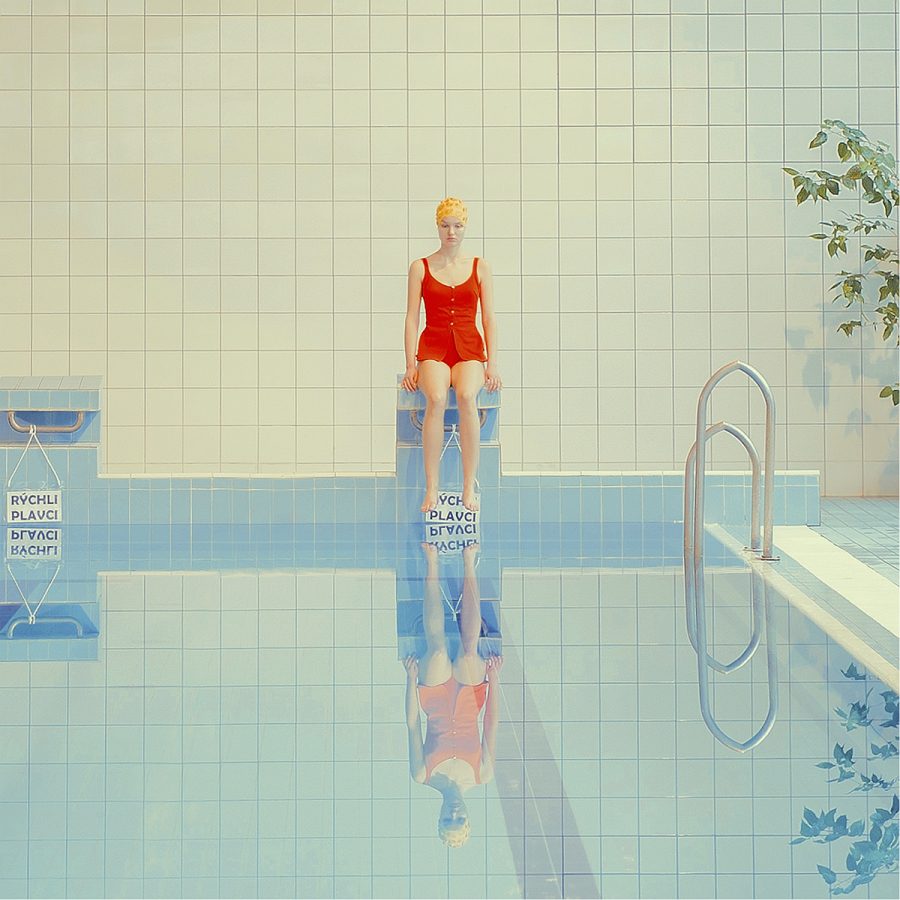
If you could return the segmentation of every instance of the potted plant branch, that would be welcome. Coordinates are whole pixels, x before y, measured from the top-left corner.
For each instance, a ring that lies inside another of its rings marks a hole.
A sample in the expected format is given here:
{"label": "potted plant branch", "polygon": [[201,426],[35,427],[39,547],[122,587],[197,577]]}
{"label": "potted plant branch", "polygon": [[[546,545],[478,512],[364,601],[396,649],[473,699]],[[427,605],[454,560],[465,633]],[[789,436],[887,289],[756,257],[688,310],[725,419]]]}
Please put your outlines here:
{"label": "potted plant branch", "polygon": [[[900,205],[896,158],[885,143],[870,140],[865,133],[838,120],[826,120],[808,146],[812,149],[822,146],[832,137],[838,139],[836,148],[839,161],[848,166],[841,174],[818,169],[801,173],[789,167],[783,170],[792,177],[798,206],[808,200],[826,202],[843,190],[862,193],[862,200],[880,207],[878,214],[870,216],[859,213],[844,213],[842,219],[821,222],[828,230],[810,235],[812,239],[826,241],[829,258],[848,254],[848,240],[860,240],[861,264],[858,271],[841,270],[830,290],[835,293],[831,300],[854,310],[854,317],[840,324],[837,329],[850,337],[858,327],[870,326],[880,331],[883,341],[893,340],[893,347],[900,347],[900,332],[898,326],[898,259],[896,241],[885,241],[890,247],[877,242],[881,233],[897,233],[890,216]],[[896,382],[880,388],[880,396],[891,400],[896,407],[900,401],[900,385]],[[874,243],[862,242],[872,234]]]}

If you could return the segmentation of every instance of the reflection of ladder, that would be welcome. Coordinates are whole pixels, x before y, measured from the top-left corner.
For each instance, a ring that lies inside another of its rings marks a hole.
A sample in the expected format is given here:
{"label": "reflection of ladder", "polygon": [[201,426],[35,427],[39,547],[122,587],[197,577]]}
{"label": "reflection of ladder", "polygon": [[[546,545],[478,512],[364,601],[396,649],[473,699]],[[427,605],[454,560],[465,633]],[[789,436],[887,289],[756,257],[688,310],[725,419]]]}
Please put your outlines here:
{"label": "reflection of ladder", "polygon": [[[698,401],[695,442],[687,455],[684,480],[684,567],[686,622],[689,639],[697,654],[700,707],[704,721],[715,738],[729,748],[742,752],[756,747],[771,732],[778,709],[777,659],[773,620],[767,585],[755,569],[751,569],[752,634],[745,650],[729,663],[722,663],[708,652],[703,559],[705,467],[706,443],[711,436],[723,431],[735,437],[747,450],[752,469],[750,549],[768,562],[778,558],[772,555],[775,414],[773,394],[761,373],[743,362],[734,361],[719,368],[704,385]],[[746,741],[740,742],[725,734],[709,707],[709,668],[726,675],[739,669],[752,658],[760,644],[763,621],[765,621],[768,681],[768,711],[762,726]],[[709,398],[716,385],[732,371],[742,371],[754,381],[762,393],[766,405],[764,475],[761,486],[759,456],[751,440],[744,432],[727,422],[720,422],[707,426],[707,410]],[[760,540],[760,502],[762,506],[763,529]],[[760,599],[760,583],[764,599]]]}

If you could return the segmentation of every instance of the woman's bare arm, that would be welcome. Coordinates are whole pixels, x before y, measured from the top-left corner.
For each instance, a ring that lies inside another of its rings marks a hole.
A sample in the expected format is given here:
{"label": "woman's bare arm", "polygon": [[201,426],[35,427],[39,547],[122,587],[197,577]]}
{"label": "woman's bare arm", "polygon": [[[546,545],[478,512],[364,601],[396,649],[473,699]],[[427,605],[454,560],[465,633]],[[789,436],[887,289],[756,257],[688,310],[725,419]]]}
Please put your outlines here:
{"label": "woman's bare arm", "polygon": [[478,278],[480,286],[481,306],[481,320],[484,334],[487,356],[485,377],[486,387],[491,391],[496,390],[502,386],[497,367],[497,333],[496,316],[494,310],[494,302],[492,272],[486,260],[479,258],[478,265]]}
{"label": "woman's bare arm", "polygon": [[408,750],[410,774],[414,781],[424,784],[426,773],[417,687],[418,660],[414,657],[409,657],[403,662],[407,673],[405,700],[406,721],[408,732]]}
{"label": "woman's bare arm", "polygon": [[502,656],[492,656],[487,662],[488,689],[482,726],[482,754],[481,777],[482,783],[489,781],[494,777],[497,726],[499,722],[499,672],[503,660]]}
{"label": "woman's bare arm", "polygon": [[419,327],[421,300],[421,290],[424,273],[424,265],[420,259],[416,259],[410,265],[408,274],[407,291],[407,306],[404,331],[404,345],[406,369],[405,375],[402,383],[404,388],[411,391],[415,391],[418,378],[416,363],[416,349]]}

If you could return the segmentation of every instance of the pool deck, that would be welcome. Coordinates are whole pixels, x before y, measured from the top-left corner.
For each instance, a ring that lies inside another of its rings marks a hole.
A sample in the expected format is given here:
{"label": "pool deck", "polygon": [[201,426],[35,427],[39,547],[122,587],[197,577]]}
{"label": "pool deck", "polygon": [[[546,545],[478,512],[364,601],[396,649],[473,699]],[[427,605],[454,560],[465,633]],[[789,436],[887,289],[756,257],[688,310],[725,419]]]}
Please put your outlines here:
{"label": "pool deck", "polygon": [[822,497],[820,506],[821,526],[813,526],[814,531],[896,585],[900,585],[900,503],[894,498],[834,498]]}

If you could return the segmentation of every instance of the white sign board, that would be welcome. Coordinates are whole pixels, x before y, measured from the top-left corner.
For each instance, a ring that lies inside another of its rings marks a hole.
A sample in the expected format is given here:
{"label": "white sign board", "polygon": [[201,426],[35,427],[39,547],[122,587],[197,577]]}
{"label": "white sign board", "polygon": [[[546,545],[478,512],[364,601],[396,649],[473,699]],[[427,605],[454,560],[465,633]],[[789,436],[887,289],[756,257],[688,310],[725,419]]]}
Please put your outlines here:
{"label": "white sign board", "polygon": [[8,525],[34,525],[57,524],[62,522],[62,490],[11,490],[7,492],[6,520]]}
{"label": "white sign board", "polygon": [[8,559],[39,560],[50,560],[59,561],[61,557],[62,529],[57,527],[38,526],[24,527],[7,527],[6,555]]}
{"label": "white sign board", "polygon": [[434,544],[440,553],[449,553],[460,552],[467,546],[479,541],[479,524],[480,512],[466,509],[463,504],[461,492],[439,491],[437,507],[424,513],[425,541]]}

